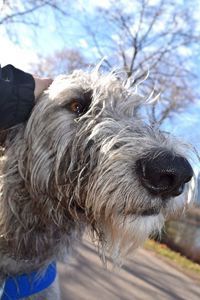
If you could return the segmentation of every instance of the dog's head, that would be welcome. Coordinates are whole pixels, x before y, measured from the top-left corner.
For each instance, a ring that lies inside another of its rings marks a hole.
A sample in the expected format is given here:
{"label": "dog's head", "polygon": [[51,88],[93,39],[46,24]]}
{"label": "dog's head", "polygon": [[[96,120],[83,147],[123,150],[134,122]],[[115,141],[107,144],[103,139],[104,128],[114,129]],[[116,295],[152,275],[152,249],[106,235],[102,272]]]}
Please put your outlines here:
{"label": "dog's head", "polygon": [[134,92],[133,88],[113,74],[105,75],[99,75],[97,71],[90,74],[76,72],[71,75],[58,77],[39,100],[29,120],[23,129],[19,140],[15,139],[15,146],[18,142],[18,161],[20,173],[32,198],[42,202],[41,209],[41,214],[48,215],[55,222],[62,225],[70,219],[88,225],[96,232],[102,246],[110,252],[114,260],[118,261],[120,256],[125,256],[131,251],[141,245],[153,232],[161,229],[167,216],[184,209],[184,202],[176,197],[183,192],[184,185],[193,177],[193,171],[185,155],[189,151],[187,146],[169,135],[150,125],[146,125],[137,114],[138,108],[146,100]]}

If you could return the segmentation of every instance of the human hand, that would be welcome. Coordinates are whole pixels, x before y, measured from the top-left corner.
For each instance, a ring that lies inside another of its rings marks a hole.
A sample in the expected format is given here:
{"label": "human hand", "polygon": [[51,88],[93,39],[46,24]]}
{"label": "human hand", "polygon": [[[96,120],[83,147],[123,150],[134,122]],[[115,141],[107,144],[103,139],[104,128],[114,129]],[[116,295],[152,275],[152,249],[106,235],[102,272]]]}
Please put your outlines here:
{"label": "human hand", "polygon": [[43,91],[47,89],[53,81],[51,78],[41,78],[35,77],[33,76],[35,83],[35,91],[34,89],[35,100],[37,100],[37,98],[41,95]]}

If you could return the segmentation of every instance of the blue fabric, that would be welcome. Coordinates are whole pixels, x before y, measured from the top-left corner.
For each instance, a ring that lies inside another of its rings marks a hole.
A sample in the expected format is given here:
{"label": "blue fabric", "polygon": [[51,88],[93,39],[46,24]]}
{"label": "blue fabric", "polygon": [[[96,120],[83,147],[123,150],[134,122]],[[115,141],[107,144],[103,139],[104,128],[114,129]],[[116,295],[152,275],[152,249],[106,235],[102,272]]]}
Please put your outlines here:
{"label": "blue fabric", "polygon": [[15,300],[27,297],[40,292],[42,291],[51,285],[55,279],[56,275],[56,263],[54,262],[47,267],[47,269],[40,274],[37,272],[33,272],[29,274],[24,274],[14,277],[8,277],[5,282],[4,292],[2,297],[1,300]]}

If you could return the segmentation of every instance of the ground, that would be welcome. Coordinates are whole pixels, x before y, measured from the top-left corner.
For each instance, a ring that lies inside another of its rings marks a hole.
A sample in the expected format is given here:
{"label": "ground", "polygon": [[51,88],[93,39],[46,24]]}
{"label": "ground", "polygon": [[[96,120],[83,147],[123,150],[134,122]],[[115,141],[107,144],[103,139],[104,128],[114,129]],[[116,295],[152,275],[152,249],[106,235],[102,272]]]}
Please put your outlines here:
{"label": "ground", "polygon": [[79,248],[76,256],[68,266],[59,263],[59,270],[62,294],[62,300],[135,300],[194,300],[200,300],[200,284],[196,281],[188,277],[153,254],[153,253],[141,248],[134,257],[128,261],[122,270],[114,272],[107,271],[103,268],[99,259],[95,248],[85,239],[83,243]]}

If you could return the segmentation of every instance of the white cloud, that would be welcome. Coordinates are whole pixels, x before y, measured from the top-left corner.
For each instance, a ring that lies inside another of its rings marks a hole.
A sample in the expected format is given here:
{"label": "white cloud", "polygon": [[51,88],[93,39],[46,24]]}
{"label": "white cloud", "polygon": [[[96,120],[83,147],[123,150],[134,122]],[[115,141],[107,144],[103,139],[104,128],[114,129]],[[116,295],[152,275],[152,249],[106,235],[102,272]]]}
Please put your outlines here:
{"label": "white cloud", "polygon": [[177,51],[178,51],[181,56],[186,56],[184,57],[191,56],[193,51],[191,48],[184,46],[180,46],[182,47],[179,47]]}
{"label": "white cloud", "polygon": [[2,10],[4,5],[4,1],[2,0],[0,0],[0,10]]}
{"label": "white cloud", "polygon": [[118,43],[119,44],[122,42],[121,39],[120,35],[116,34],[112,34],[111,37],[113,41]]}
{"label": "white cloud", "polygon": [[99,0],[94,1],[95,0],[91,1],[94,5],[95,2],[96,6],[106,8],[110,8],[111,4],[111,1],[109,0],[103,0],[99,1]]}
{"label": "white cloud", "polygon": [[75,5],[76,5],[76,6],[80,11],[85,10],[91,13],[93,12],[95,8],[99,7],[102,8],[109,9],[112,3],[112,1],[110,0],[100,0],[102,1],[96,0],[86,0],[88,1],[82,0],[78,0],[80,1],[77,1]]}
{"label": "white cloud", "polygon": [[89,48],[88,42],[84,39],[82,37],[80,40],[79,38],[79,43],[80,47],[84,48],[85,49]]}
{"label": "white cloud", "polygon": [[[11,41],[10,41],[8,37],[2,35],[1,39],[0,56],[0,62],[1,66],[6,66],[4,65],[10,64],[14,65],[16,67],[26,71],[26,70],[30,70],[30,64],[37,63],[38,61],[38,57],[34,50],[32,49],[30,44],[28,40],[26,39],[23,44],[24,45],[23,47],[19,45],[15,44]],[[1,35],[2,31],[0,31]]]}
{"label": "white cloud", "polygon": [[160,1],[161,0],[150,0],[148,3],[149,5],[154,6],[159,5]]}

